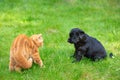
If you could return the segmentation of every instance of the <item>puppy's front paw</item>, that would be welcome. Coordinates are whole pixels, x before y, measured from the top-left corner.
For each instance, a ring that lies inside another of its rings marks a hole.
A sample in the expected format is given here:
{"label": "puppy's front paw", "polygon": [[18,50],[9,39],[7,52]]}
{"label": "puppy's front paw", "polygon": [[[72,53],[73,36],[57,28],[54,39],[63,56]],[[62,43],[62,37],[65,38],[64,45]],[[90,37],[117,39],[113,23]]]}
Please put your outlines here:
{"label": "puppy's front paw", "polygon": [[72,63],[79,62],[77,60],[73,60]]}
{"label": "puppy's front paw", "polygon": [[69,57],[71,58],[76,58],[76,54],[74,54]]}
{"label": "puppy's front paw", "polygon": [[75,56],[71,55],[70,58],[73,58]]}
{"label": "puppy's front paw", "polygon": [[80,60],[73,60],[72,63],[80,62]]}

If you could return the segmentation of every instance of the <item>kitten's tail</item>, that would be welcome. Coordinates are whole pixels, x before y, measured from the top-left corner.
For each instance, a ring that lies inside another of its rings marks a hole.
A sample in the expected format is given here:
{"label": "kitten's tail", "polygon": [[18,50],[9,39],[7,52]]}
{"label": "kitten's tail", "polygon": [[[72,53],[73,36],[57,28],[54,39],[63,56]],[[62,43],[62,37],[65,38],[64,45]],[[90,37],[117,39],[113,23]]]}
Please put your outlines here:
{"label": "kitten's tail", "polygon": [[114,57],[113,53],[110,53],[109,56],[110,58],[114,58]]}

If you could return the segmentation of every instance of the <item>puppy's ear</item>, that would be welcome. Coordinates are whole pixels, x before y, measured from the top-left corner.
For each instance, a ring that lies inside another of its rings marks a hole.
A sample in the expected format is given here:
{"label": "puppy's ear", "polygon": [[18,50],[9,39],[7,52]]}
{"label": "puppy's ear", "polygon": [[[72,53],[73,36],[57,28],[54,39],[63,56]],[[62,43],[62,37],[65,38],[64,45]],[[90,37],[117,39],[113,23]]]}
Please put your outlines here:
{"label": "puppy's ear", "polygon": [[84,42],[87,38],[86,34],[84,34],[82,39]]}
{"label": "puppy's ear", "polygon": [[78,32],[81,34],[85,34],[85,32],[81,30]]}
{"label": "puppy's ear", "polygon": [[85,41],[87,37],[84,31],[80,30],[79,33],[80,34],[79,37],[81,41]]}

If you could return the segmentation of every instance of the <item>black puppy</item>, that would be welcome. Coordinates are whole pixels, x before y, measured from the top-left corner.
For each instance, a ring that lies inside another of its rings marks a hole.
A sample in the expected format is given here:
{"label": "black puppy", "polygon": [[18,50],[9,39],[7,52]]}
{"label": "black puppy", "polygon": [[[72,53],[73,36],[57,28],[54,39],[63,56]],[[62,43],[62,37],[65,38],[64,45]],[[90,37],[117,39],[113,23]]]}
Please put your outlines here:
{"label": "black puppy", "polygon": [[106,57],[107,55],[105,50],[102,44],[96,39],[92,37],[91,37],[88,35],[83,31],[78,28],[74,28],[70,31],[69,36],[70,38],[68,40],[69,43],[73,43],[75,48],[75,51],[73,57],[77,59],[76,60],[72,62],[79,61],[83,58],[81,57],[84,56],[93,60],[94,61],[102,59]]}

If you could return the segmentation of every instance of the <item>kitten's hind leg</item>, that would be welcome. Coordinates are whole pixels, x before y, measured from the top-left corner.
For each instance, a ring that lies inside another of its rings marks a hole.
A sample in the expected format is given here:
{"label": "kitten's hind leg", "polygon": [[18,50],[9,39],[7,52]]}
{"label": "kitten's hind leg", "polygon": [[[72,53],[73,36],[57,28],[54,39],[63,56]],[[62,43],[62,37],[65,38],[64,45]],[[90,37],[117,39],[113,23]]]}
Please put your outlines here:
{"label": "kitten's hind leg", "polygon": [[[17,64],[17,66],[16,64],[14,68],[16,69],[14,70],[20,73],[22,72],[23,67],[22,67]],[[33,62],[32,58],[29,58],[28,61],[29,66],[26,67],[26,69],[30,68],[32,66],[32,62]]]}
{"label": "kitten's hind leg", "polygon": [[15,66],[15,71],[19,72],[20,73],[21,73],[21,69],[20,66],[16,65]]}
{"label": "kitten's hind leg", "polygon": [[9,69],[10,71],[14,71],[14,69],[15,63],[13,59],[11,57],[9,64]]}
{"label": "kitten's hind leg", "polygon": [[11,71],[14,71],[14,66],[10,60],[9,67],[10,72]]}

